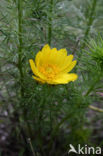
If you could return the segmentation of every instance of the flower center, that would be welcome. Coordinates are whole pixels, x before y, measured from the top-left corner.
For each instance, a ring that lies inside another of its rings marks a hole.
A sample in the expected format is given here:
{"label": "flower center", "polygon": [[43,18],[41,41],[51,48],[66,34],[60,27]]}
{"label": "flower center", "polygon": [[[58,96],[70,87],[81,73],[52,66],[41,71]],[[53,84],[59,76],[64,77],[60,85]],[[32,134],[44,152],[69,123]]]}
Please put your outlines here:
{"label": "flower center", "polygon": [[49,79],[51,79],[55,78],[55,77],[59,70],[58,69],[55,65],[47,64],[46,64],[41,67],[39,68],[41,69],[39,69],[41,73],[42,73]]}
{"label": "flower center", "polygon": [[48,66],[45,70],[46,70],[47,73],[51,73],[53,70],[53,68]]}

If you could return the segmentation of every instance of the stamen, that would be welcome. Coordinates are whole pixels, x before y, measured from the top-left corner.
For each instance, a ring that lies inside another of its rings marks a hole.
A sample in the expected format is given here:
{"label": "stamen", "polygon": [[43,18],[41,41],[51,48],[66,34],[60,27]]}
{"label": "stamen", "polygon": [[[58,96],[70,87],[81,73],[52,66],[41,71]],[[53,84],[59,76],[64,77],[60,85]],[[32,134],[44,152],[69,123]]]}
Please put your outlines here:
{"label": "stamen", "polygon": [[55,78],[57,73],[58,73],[59,70],[58,69],[55,65],[45,64],[47,65],[42,65],[44,66],[40,67],[40,72],[44,74],[48,79],[54,79]]}

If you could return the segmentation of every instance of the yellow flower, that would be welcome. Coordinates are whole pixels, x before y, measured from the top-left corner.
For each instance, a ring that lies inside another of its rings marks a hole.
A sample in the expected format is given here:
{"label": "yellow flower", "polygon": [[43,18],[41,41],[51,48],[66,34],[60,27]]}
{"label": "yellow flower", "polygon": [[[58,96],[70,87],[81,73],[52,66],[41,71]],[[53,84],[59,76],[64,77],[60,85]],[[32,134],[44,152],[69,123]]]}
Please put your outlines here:
{"label": "yellow flower", "polygon": [[71,71],[76,64],[76,59],[75,61],[71,61],[73,60],[73,55],[71,55],[67,56],[67,52],[66,49],[62,49],[58,50],[55,48],[51,49],[48,44],[44,46],[41,51],[39,51],[36,55],[35,62],[31,59],[29,60],[31,68],[34,74],[33,78],[38,81],[42,83],[55,84],[65,84],[71,82],[69,81],[74,81],[76,80],[78,76],[76,74],[72,73],[67,73]]}

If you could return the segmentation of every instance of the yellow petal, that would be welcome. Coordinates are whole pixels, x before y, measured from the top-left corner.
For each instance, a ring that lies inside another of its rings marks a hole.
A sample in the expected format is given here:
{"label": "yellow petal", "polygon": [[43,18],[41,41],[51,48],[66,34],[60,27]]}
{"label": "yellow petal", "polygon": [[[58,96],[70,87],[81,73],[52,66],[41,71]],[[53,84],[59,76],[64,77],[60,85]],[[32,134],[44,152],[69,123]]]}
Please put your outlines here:
{"label": "yellow petal", "polygon": [[48,61],[48,60],[50,56],[51,52],[51,50],[48,44],[46,44],[42,49],[42,55],[40,64],[42,65],[49,62]]}
{"label": "yellow petal", "polygon": [[35,80],[41,83],[45,83],[45,81],[35,76],[32,76]]}
{"label": "yellow petal", "polygon": [[62,49],[58,50],[58,52],[59,53],[63,56],[67,56],[67,50],[65,49]]}
{"label": "yellow petal", "polygon": [[55,83],[60,84],[65,84],[71,82],[69,81],[74,81],[78,78],[77,74],[72,73],[70,74],[63,74],[55,80],[54,81]]}
{"label": "yellow petal", "polygon": [[51,50],[49,45],[47,44],[42,48],[42,52],[45,54],[48,50],[50,53],[50,49]]}
{"label": "yellow petal", "polygon": [[73,69],[77,62],[76,59],[75,61],[71,61],[73,62],[67,66],[69,67],[65,68],[63,72],[69,72]]}
{"label": "yellow petal", "polygon": [[32,70],[35,75],[38,75],[38,71],[33,60],[31,59],[30,58],[29,62]]}
{"label": "yellow petal", "polygon": [[63,62],[64,62],[67,55],[66,56],[67,52],[66,49],[62,49],[58,51],[56,50],[58,49],[54,48],[52,50],[51,48],[51,53],[49,58],[48,56],[48,62],[55,65],[59,67],[62,66]]}
{"label": "yellow petal", "polygon": [[66,57],[65,58],[64,62],[62,62],[61,67],[61,69],[59,70],[64,71],[64,69],[66,69],[70,64],[71,66],[72,59],[73,61],[73,55],[70,55]]}
{"label": "yellow petal", "polygon": [[35,60],[36,65],[38,68],[41,62],[42,56],[42,52],[40,50],[36,55]]}
{"label": "yellow petal", "polygon": [[31,59],[29,60],[31,68],[34,74],[35,75],[45,80],[46,79],[44,75],[38,71],[38,70],[35,65],[34,61]]}

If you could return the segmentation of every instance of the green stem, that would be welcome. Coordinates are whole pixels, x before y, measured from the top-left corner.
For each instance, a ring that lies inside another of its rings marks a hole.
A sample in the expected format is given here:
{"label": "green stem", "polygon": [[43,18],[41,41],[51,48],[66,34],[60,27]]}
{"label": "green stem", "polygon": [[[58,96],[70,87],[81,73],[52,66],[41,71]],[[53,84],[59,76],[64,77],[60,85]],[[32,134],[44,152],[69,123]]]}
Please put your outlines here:
{"label": "green stem", "polygon": [[[52,91],[52,86],[46,85],[44,89],[44,92],[45,96],[41,99],[40,103],[41,109],[39,113],[39,117],[38,122],[40,130],[41,132],[41,124],[43,121],[43,115],[45,108],[45,104],[48,103],[49,103],[49,111],[50,123],[50,127],[52,131],[52,105],[51,101]],[[47,97],[48,95],[48,99]]]}
{"label": "green stem", "polygon": [[102,112],[103,114],[103,109],[95,107],[95,106],[90,105],[89,108],[95,111]]}
{"label": "green stem", "polygon": [[84,42],[81,48],[84,49],[85,45],[85,42],[90,31],[91,26],[94,20],[94,16],[96,8],[97,0],[92,0],[92,6],[91,11],[89,17],[88,23],[87,24],[87,28],[84,35]]}
{"label": "green stem", "polygon": [[53,121],[52,116],[52,103],[50,101],[50,106],[49,110],[50,116],[50,132],[52,132],[52,125]]}
{"label": "green stem", "polygon": [[92,0],[92,6],[91,10],[88,21],[87,26],[87,28],[84,35],[83,43],[81,47],[81,51],[79,55],[79,56],[78,65],[82,56],[82,49],[84,49],[86,44],[86,41],[90,31],[91,27],[92,24],[94,20],[94,16],[96,9],[97,0]]}
{"label": "green stem", "polygon": [[101,75],[99,75],[92,85],[90,87],[85,95],[86,96],[88,96],[95,87],[95,86],[100,80],[101,79]]}
{"label": "green stem", "polygon": [[49,17],[48,30],[48,44],[51,45],[52,33],[52,19],[53,5],[53,0],[51,0],[50,3],[50,12]]}
{"label": "green stem", "polygon": [[25,76],[23,76],[22,61],[22,44],[23,46],[22,37],[22,0],[18,0],[18,37],[19,41],[18,52],[18,67],[20,74],[20,78],[21,92],[21,96],[24,96],[23,81],[23,77]]}
{"label": "green stem", "polygon": [[[49,111],[50,125],[50,134],[52,132],[53,120],[53,105],[52,100],[53,96],[52,92],[53,94],[53,88],[54,90],[53,86],[48,85],[47,88],[48,86],[48,95],[49,97],[48,98],[49,102],[48,100],[49,106]],[[52,97],[52,98],[51,99],[51,97]]]}
{"label": "green stem", "polygon": [[34,151],[32,143],[30,138],[28,138],[28,142],[30,145],[31,150],[33,154],[33,156],[36,156],[35,151]]}
{"label": "green stem", "polygon": [[[23,79],[24,77],[22,65],[22,51],[23,47],[22,34],[22,15],[23,17],[22,10],[22,3],[23,1],[22,0],[18,0],[18,38],[19,42],[18,49],[18,67],[20,75],[20,84],[21,90],[20,88],[21,94],[21,98],[24,98],[24,94]],[[29,135],[33,134],[32,133],[31,127],[27,119],[26,114],[27,111],[24,107],[23,116],[26,122],[28,130]]]}
{"label": "green stem", "polygon": [[70,118],[72,114],[69,114],[63,118],[60,122],[61,123],[58,123],[53,133],[53,137],[54,136],[57,134],[58,130],[63,123]]}
{"label": "green stem", "polygon": [[[87,26],[87,28],[85,32],[82,46],[80,47],[81,49],[80,54],[78,56],[78,65],[80,61],[82,56],[82,49],[84,49],[86,45],[86,41],[90,31],[92,23],[93,23],[94,19],[94,15],[96,10],[97,0],[92,0],[92,6],[91,10],[88,21]],[[75,73],[77,71],[79,66],[77,68],[76,66]]]}
{"label": "green stem", "polygon": [[58,123],[54,130],[52,132],[51,138],[49,146],[50,150],[52,147],[52,145],[56,135],[57,135],[59,129],[62,124],[69,119],[72,115],[72,113],[69,114],[63,118],[60,122],[61,123]]}

